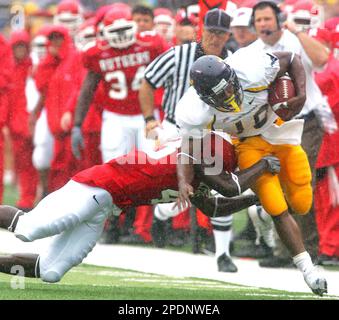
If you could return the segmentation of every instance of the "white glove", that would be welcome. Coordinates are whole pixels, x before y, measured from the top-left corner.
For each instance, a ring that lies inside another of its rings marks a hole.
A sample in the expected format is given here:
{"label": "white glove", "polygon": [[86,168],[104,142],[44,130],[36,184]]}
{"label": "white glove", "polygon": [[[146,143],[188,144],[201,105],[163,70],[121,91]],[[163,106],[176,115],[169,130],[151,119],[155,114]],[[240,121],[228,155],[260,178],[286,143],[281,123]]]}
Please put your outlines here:
{"label": "white glove", "polygon": [[332,111],[328,104],[327,103],[314,110],[315,113],[317,117],[320,122],[322,128],[326,133],[331,134],[332,134],[338,130],[338,126],[336,120]]}
{"label": "white glove", "polygon": [[335,170],[334,167],[330,166],[328,169],[328,181],[330,200],[331,204],[333,208],[339,205],[339,183],[337,175]]}

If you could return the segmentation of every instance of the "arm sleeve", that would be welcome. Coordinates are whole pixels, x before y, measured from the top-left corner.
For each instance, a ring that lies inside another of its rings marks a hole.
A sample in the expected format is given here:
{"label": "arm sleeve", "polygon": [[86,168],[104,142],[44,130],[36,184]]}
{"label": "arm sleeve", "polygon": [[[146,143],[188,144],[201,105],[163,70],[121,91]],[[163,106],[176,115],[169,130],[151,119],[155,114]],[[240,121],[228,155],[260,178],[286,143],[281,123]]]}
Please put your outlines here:
{"label": "arm sleeve", "polygon": [[95,59],[94,56],[90,48],[88,51],[83,52],[82,57],[82,63],[85,68],[90,70],[96,73],[101,74],[101,71],[99,63],[99,59]]}

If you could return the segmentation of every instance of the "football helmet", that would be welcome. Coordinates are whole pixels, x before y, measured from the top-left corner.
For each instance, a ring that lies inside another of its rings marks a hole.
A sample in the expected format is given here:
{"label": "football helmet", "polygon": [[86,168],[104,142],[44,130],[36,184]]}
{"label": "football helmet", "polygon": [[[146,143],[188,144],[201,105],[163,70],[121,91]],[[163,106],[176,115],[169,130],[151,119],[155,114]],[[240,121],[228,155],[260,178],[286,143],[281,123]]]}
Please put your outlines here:
{"label": "football helmet", "polygon": [[55,25],[61,25],[67,28],[73,37],[80,26],[83,22],[82,8],[78,2],[74,0],[62,0],[57,7],[57,11],[53,19],[53,21]]}
{"label": "football helmet", "polygon": [[295,3],[291,11],[288,15],[288,19],[292,21],[296,24],[297,31],[303,31],[307,32],[308,30],[321,27],[323,23],[323,12],[320,6],[315,5],[312,1],[308,0],[300,0]]}
{"label": "football helmet", "polygon": [[103,21],[103,25],[102,30],[103,38],[111,47],[121,49],[127,48],[136,42],[137,24],[132,20],[132,16],[131,9],[126,7],[118,6],[113,6],[105,15]]}
{"label": "football helmet", "polygon": [[203,101],[210,106],[222,112],[238,112],[241,110],[241,106],[243,99],[243,91],[235,71],[222,59],[216,56],[210,55],[199,57],[193,64],[190,72],[191,82],[200,98]]}
{"label": "football helmet", "polygon": [[78,31],[75,36],[75,44],[77,49],[81,51],[85,51],[90,47],[95,45],[96,36],[95,19],[96,18],[91,18],[87,20],[80,26],[80,27]]}
{"label": "football helmet", "polygon": [[158,8],[154,10],[154,28],[158,34],[159,34],[163,37],[168,41],[172,40],[172,39],[174,35],[174,26],[175,22],[173,18],[172,12],[169,9],[165,8]]}

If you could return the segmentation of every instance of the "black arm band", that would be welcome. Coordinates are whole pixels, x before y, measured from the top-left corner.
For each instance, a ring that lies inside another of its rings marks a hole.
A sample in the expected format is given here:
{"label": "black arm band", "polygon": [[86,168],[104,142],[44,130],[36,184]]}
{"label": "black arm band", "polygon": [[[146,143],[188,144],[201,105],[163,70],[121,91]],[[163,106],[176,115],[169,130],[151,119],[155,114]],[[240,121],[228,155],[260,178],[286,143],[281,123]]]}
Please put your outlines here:
{"label": "black arm band", "polygon": [[144,118],[144,120],[146,124],[150,121],[152,121],[156,120],[154,116],[152,115],[150,116],[148,116]]}

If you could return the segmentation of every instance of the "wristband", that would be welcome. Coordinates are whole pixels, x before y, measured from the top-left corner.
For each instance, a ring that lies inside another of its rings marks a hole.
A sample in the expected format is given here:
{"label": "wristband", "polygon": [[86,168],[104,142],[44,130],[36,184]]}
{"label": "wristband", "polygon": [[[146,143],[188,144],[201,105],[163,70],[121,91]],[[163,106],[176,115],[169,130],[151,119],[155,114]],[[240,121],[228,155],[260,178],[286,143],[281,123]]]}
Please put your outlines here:
{"label": "wristband", "polygon": [[154,116],[152,115],[150,116],[148,116],[144,118],[145,123],[147,124],[148,122],[156,120]]}

